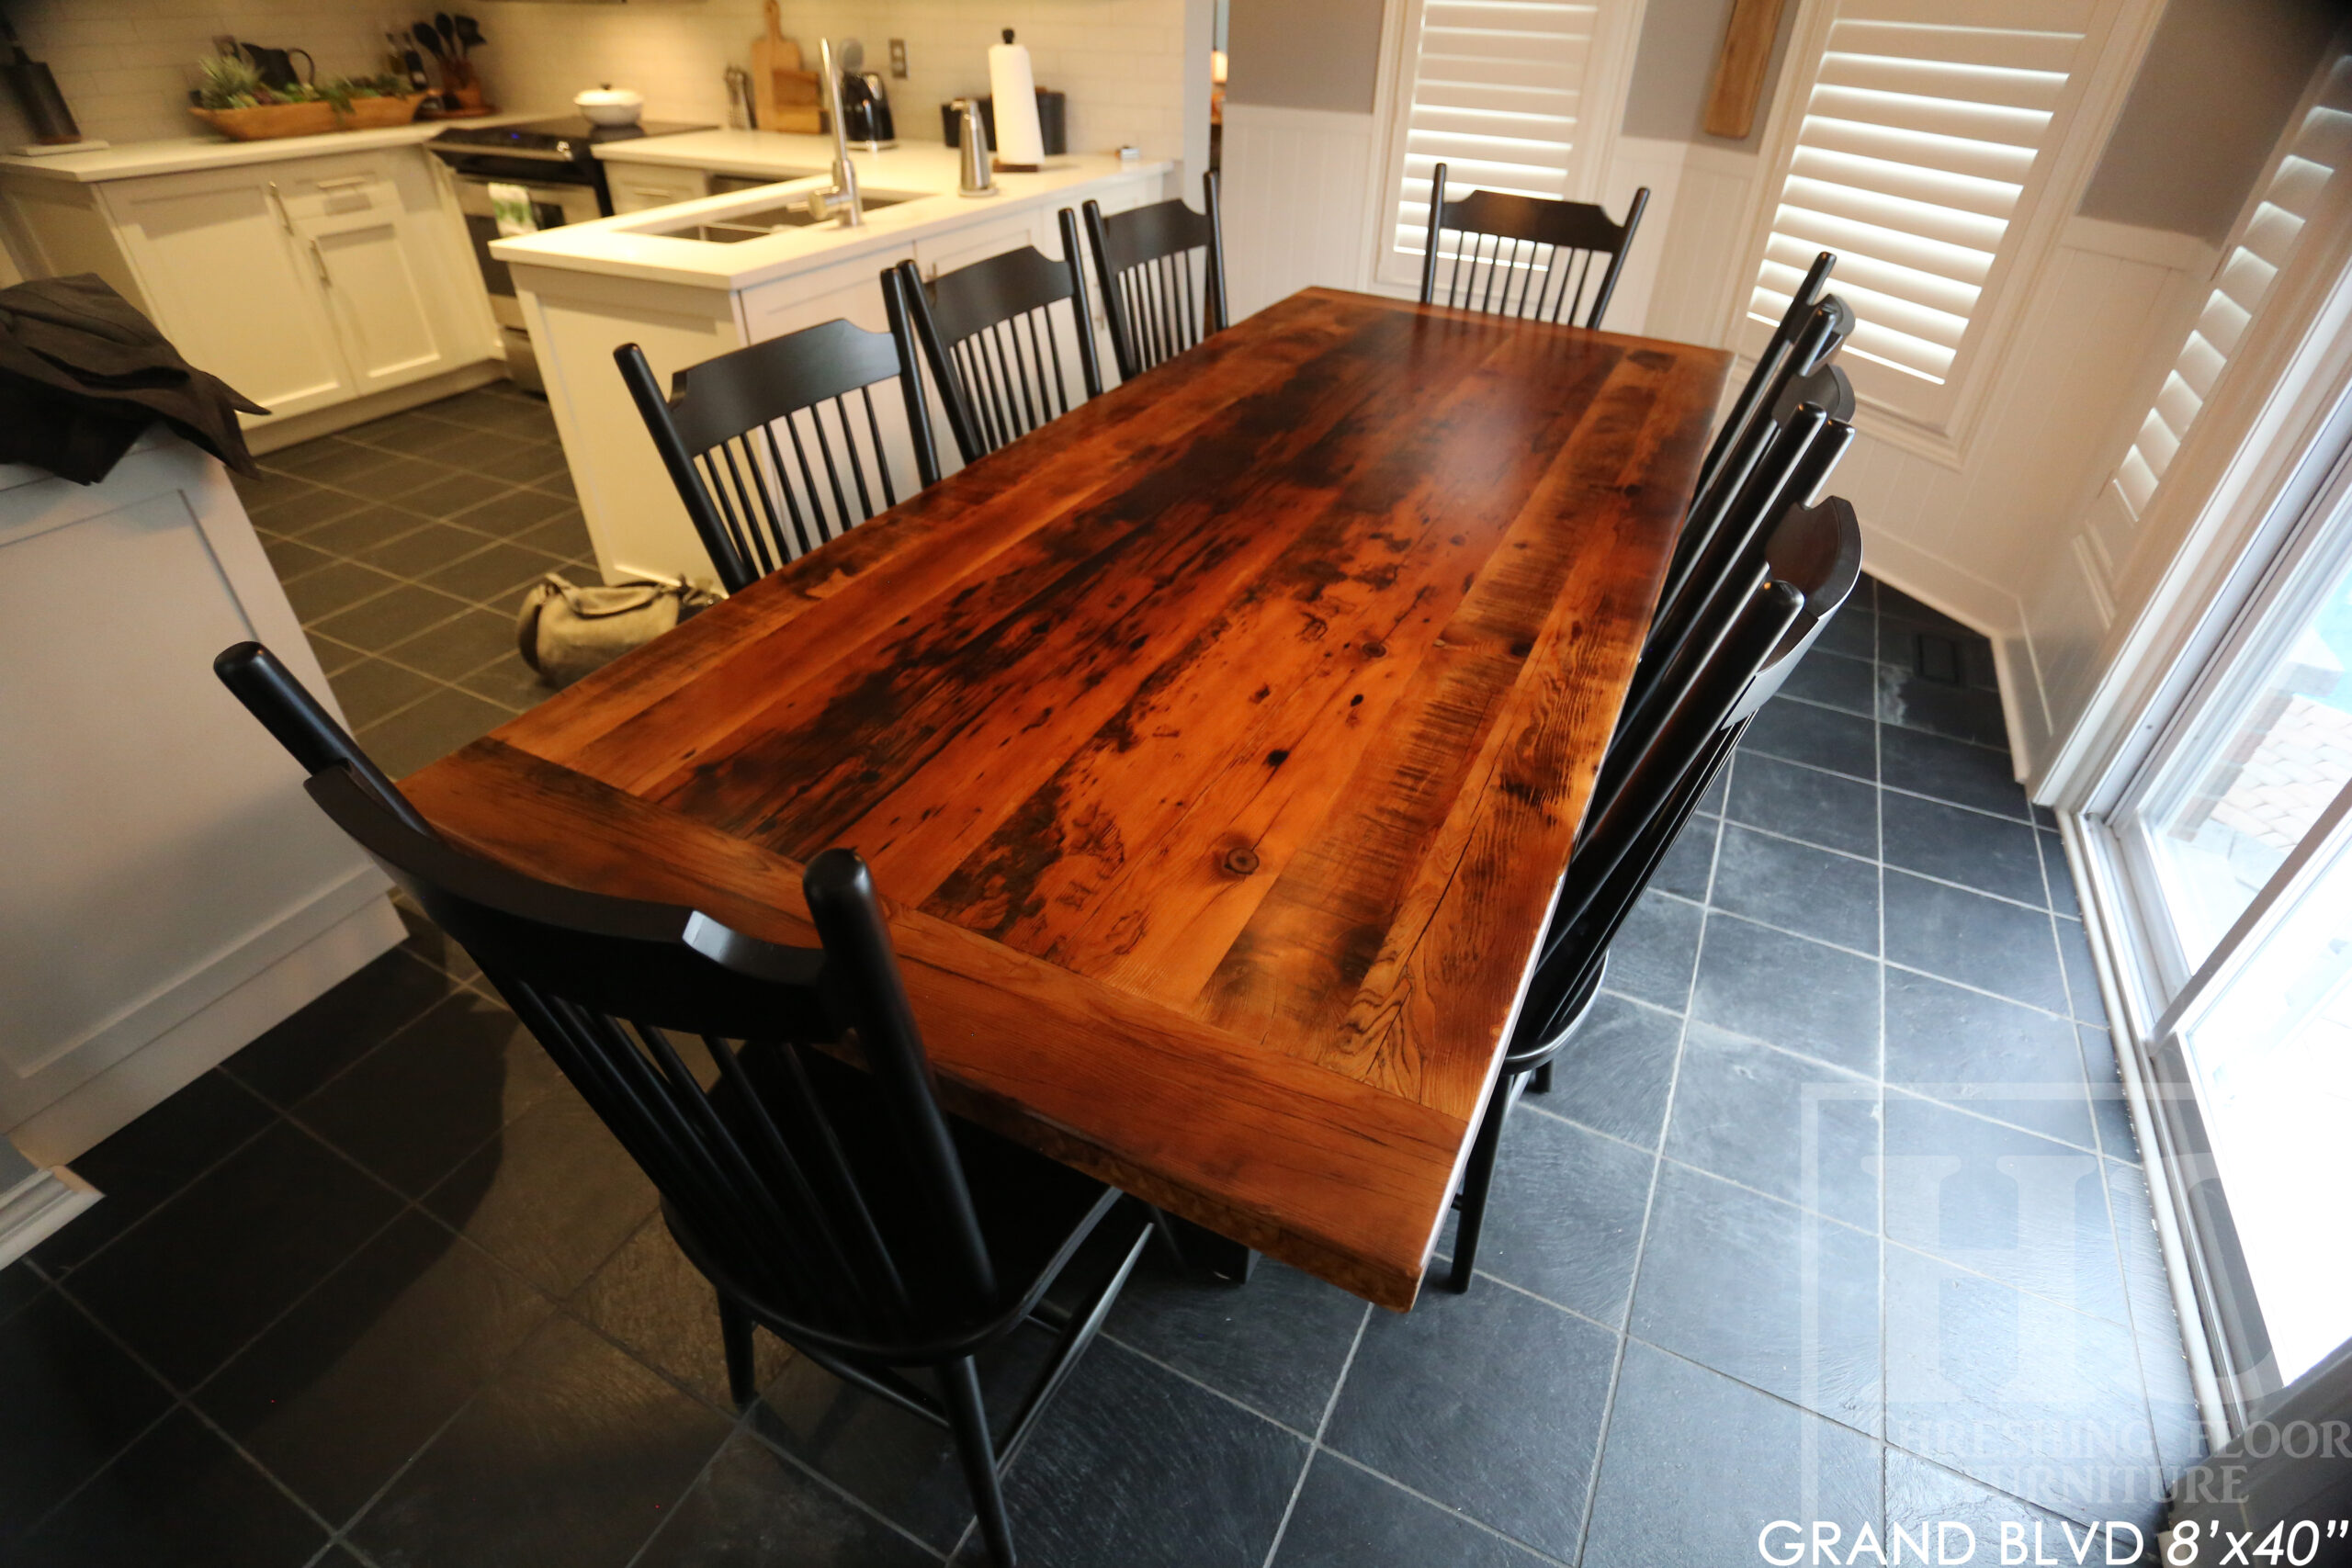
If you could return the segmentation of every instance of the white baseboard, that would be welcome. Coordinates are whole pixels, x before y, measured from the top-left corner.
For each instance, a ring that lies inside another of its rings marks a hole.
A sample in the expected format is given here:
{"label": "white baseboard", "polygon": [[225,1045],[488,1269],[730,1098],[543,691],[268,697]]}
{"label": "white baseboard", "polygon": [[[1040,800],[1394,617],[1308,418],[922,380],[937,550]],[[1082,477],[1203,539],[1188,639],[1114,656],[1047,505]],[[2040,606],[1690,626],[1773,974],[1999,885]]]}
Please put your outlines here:
{"label": "white baseboard", "polygon": [[502,358],[486,359],[399,387],[250,427],[247,432],[247,446],[254,455],[260,456],[509,378],[506,360]]}
{"label": "white baseboard", "polygon": [[0,1195],[0,1269],[8,1267],[99,1200],[102,1194],[62,1167],[33,1172]]}
{"label": "white baseboard", "polygon": [[405,930],[388,897],[375,897],[139,1049],[8,1130],[10,1141],[36,1165],[65,1165],[404,939]]}

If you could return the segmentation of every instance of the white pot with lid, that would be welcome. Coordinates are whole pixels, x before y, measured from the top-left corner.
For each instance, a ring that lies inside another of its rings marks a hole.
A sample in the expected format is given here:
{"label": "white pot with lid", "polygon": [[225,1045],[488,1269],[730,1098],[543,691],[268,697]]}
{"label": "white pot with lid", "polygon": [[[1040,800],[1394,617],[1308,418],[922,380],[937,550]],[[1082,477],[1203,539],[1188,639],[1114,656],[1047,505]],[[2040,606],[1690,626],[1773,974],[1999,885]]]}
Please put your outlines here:
{"label": "white pot with lid", "polygon": [[640,117],[644,102],[643,95],[632,89],[613,87],[609,83],[582,91],[573,99],[574,106],[583,116],[595,124],[606,126],[625,126],[636,124]]}

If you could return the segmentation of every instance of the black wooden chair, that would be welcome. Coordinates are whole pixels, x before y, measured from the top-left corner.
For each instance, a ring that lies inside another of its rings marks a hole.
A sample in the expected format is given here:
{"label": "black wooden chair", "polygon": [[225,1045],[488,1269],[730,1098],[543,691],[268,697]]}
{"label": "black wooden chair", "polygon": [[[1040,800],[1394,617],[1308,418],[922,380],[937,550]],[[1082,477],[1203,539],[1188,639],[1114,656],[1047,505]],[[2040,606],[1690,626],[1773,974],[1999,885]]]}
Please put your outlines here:
{"label": "black wooden chair", "polygon": [[[831,848],[809,863],[802,885],[821,947],[784,947],[738,932],[695,910],[563,888],[516,873],[442,841],[277,659],[250,641],[226,649],[214,663],[220,679],[311,773],[308,792],[477,962],[584,1099],[658,1187],[670,1233],[718,1292],[730,1391],[740,1404],[754,1398],[752,1334],[763,1325],[842,1380],[951,1432],[990,1553],[1001,1565],[1015,1562],[998,1476],[1098,1329],[1152,1230],[1139,1205],[1116,1223],[1109,1277],[1066,1310],[1042,1304],[1046,1291],[1122,1201],[1118,1191],[941,1111],[869,873],[854,851]],[[1055,1348],[1001,1438],[991,1425],[972,1359],[1034,1317],[1056,1332]],[[903,1373],[927,1369],[937,1393]]]}
{"label": "black wooden chair", "polygon": [[899,263],[900,285],[961,456],[967,464],[1068,412],[1075,403],[1051,307],[1064,304],[1074,339],[1080,388],[1086,398],[1103,391],[1074,213],[1065,208],[1058,215],[1065,258],[1057,262],[1031,246],[983,260],[924,283],[911,260]]}
{"label": "black wooden chair", "polygon": [[[1117,367],[1123,381],[1133,378],[1229,325],[1217,174],[1213,171],[1204,176],[1204,210],[1196,212],[1177,198],[1105,217],[1093,199],[1083,204],[1084,222],[1102,291]],[[1197,290],[1193,252],[1201,253]]]}
{"label": "black wooden chair", "polygon": [[1712,444],[1699,473],[1698,493],[1703,495],[1743,437],[1748,434],[1760,412],[1776,406],[1792,381],[1812,377],[1844,343],[1856,323],[1853,311],[1840,297],[1824,292],[1836,259],[1834,253],[1824,251],[1818,256],[1767,344]]}
{"label": "black wooden chair", "polygon": [[[631,342],[615,350],[616,361],[723,587],[731,593],[937,480],[939,467],[900,281],[894,270],[884,270],[881,281],[892,331],[874,333],[841,319],[737,350],[677,373],[666,400],[640,348]],[[895,479],[872,389],[894,378],[899,384],[916,472],[911,487]]]}
{"label": "black wooden chair", "polygon": [[1610,943],[1754,716],[1813,645],[1859,581],[1862,550],[1859,527],[1849,503],[1833,496],[1814,506],[1792,504],[1781,513],[1753,574],[1722,588],[1711,624],[1720,624],[1721,635],[1685,645],[1665,675],[1670,696],[1650,724],[1612,739],[1498,1077],[1476,1134],[1455,1202],[1460,1213],[1447,1283],[1456,1292],[1470,1286],[1504,1126],[1522,1086],[1549,1089],[1549,1067],[1590,1009],[1605,976]]}
{"label": "black wooden chair", "polygon": [[[1419,301],[1599,328],[1650,194],[1646,186],[1636,190],[1623,223],[1616,223],[1596,204],[1502,194],[1481,189],[1450,200],[1446,193],[1448,164],[1440,162],[1433,171]],[[1440,260],[1451,263],[1442,299],[1437,287]],[[1443,235],[1455,234],[1453,251],[1442,254]],[[1589,313],[1583,310],[1587,288],[1596,284]]]}

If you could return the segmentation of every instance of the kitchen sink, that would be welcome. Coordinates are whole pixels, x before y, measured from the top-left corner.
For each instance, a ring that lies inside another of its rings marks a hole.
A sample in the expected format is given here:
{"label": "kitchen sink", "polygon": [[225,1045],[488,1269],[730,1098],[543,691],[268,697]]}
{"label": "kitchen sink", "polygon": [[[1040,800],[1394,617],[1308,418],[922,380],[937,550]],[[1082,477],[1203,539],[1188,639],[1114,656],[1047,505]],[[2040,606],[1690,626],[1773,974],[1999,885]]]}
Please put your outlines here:
{"label": "kitchen sink", "polygon": [[[797,203],[744,212],[673,231],[674,236],[718,243],[734,243],[761,238],[793,228],[807,228],[835,220],[816,220],[805,206]],[[867,195],[861,199],[862,209],[870,212],[917,197]]]}

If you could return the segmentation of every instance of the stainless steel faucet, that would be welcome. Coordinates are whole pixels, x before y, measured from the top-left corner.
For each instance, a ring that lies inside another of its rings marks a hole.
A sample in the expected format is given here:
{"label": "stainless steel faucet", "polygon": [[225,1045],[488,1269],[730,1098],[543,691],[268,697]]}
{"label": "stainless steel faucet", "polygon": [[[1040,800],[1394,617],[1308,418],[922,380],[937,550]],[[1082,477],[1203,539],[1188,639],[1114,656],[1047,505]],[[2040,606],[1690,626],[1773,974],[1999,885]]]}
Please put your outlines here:
{"label": "stainless steel faucet", "polygon": [[843,228],[862,226],[863,217],[856,175],[850,159],[840,88],[842,70],[855,68],[863,60],[862,47],[855,39],[844,39],[842,61],[836,62],[834,46],[831,39],[820,39],[820,63],[835,151],[831,189],[810,192],[807,208],[817,221],[838,216]]}

